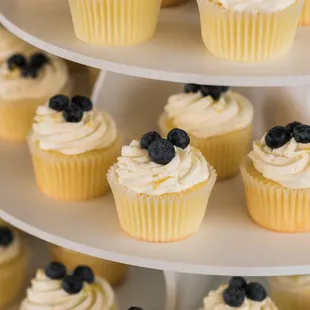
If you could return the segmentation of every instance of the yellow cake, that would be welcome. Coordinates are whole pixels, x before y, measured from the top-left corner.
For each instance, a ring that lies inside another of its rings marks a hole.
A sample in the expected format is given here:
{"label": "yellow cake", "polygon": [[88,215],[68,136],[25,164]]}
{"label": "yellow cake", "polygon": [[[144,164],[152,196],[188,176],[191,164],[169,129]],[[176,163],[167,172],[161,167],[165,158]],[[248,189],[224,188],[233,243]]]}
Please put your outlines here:
{"label": "yellow cake", "polygon": [[304,0],[304,3],[301,15],[299,21],[299,25],[304,26],[309,26],[310,24],[310,0]]}

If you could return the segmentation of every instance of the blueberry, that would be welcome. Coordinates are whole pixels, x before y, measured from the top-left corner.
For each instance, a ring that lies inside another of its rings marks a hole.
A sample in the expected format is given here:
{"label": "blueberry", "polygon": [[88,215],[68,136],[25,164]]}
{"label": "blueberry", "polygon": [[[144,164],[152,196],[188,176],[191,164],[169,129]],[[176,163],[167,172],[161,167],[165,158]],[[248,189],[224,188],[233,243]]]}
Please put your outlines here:
{"label": "blueberry", "polygon": [[53,96],[49,101],[49,108],[50,108],[56,111],[62,111],[67,107],[69,106],[69,102],[70,102],[68,97],[64,95],[58,94],[60,95]]}
{"label": "blueberry", "polygon": [[9,246],[13,241],[14,240],[14,236],[12,231],[9,227],[5,226],[0,226],[0,246],[5,247]]}
{"label": "blueberry", "polygon": [[268,147],[272,149],[276,149],[281,147],[287,143],[291,138],[291,135],[287,128],[282,126],[276,126],[268,131],[265,137],[265,142]]}
{"label": "blueberry", "polygon": [[200,85],[194,84],[185,84],[184,87],[184,92],[187,93],[197,93],[200,89]]}
{"label": "blueberry", "polygon": [[72,103],[77,105],[78,106],[85,112],[91,111],[93,109],[93,105],[92,101],[88,98],[84,96],[77,95],[72,98]]}
{"label": "blueberry", "polygon": [[83,117],[83,110],[79,107],[76,105],[70,104],[72,105],[68,105],[63,111],[63,116],[66,121],[72,123],[77,123],[81,121]]}
{"label": "blueberry", "polygon": [[7,61],[8,66],[9,70],[12,70],[16,68],[21,68],[25,66],[26,64],[26,59],[24,55],[20,54],[14,54],[14,55],[10,57]]}
{"label": "blueberry", "polygon": [[41,69],[45,64],[49,63],[49,59],[45,54],[41,52],[37,52],[32,55],[29,61],[29,67],[35,69]]}
{"label": "blueberry", "polygon": [[190,139],[188,135],[184,130],[177,128],[173,129],[168,133],[168,135],[167,139],[174,145],[183,149],[185,149],[190,143]]}
{"label": "blueberry", "polygon": [[173,145],[170,141],[161,138],[161,139],[156,140],[151,143],[148,149],[148,153],[153,162],[157,163],[158,164],[165,165],[169,163],[175,156],[175,150]]}
{"label": "blueberry", "polygon": [[247,297],[252,300],[255,301],[259,302],[263,301],[267,297],[267,293],[265,289],[262,285],[258,283],[252,282],[253,283],[249,283],[245,288],[245,292]]}
{"label": "blueberry", "polygon": [[131,307],[127,310],[144,310],[142,308],[138,307]]}
{"label": "blueberry", "polygon": [[45,273],[47,277],[51,279],[58,280],[64,278],[66,274],[66,268],[62,263],[58,262],[50,262],[45,268]]}
{"label": "blueberry", "polygon": [[86,266],[79,266],[74,270],[73,275],[83,278],[81,279],[89,283],[93,283],[95,280],[95,276],[93,271],[90,267]]}
{"label": "blueberry", "polygon": [[232,277],[229,282],[229,286],[232,287],[234,287],[240,289],[244,289],[247,283],[245,279],[242,277]]}
{"label": "blueberry", "polygon": [[37,78],[38,74],[38,69],[36,68],[28,67],[30,66],[26,65],[20,69],[22,70],[20,71],[21,75],[22,76],[26,78]]}
{"label": "blueberry", "polygon": [[220,99],[221,95],[229,90],[229,87],[225,86],[216,86],[206,85],[202,85],[200,90],[203,96],[210,96],[216,101]]}
{"label": "blueberry", "polygon": [[297,126],[302,124],[299,122],[295,121],[293,122],[292,122],[286,125],[286,129],[292,134],[293,133],[293,129]]}
{"label": "blueberry", "polygon": [[295,138],[296,142],[304,144],[309,143],[310,143],[310,126],[302,124],[299,124],[293,128],[293,137]]}
{"label": "blueberry", "polygon": [[68,275],[66,276],[65,276],[62,282],[62,288],[69,294],[76,294],[80,292],[83,288],[83,281],[81,277],[73,275]]}
{"label": "blueberry", "polygon": [[149,146],[152,142],[161,138],[160,134],[159,133],[155,131],[151,131],[143,135],[140,141],[140,147],[147,150]]}
{"label": "blueberry", "polygon": [[245,299],[245,291],[242,289],[241,289],[234,287],[228,287],[224,290],[223,294],[223,298],[226,304],[231,307],[240,307],[243,303]]}

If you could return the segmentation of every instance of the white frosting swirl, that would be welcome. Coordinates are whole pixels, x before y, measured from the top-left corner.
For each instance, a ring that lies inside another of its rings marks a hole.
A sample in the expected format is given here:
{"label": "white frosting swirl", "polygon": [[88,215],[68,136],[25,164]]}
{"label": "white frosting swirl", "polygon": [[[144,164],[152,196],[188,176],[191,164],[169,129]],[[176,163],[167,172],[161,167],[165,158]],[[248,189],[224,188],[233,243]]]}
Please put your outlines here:
{"label": "white frosting swirl", "polygon": [[67,85],[69,81],[69,75],[67,66],[65,61],[55,56],[47,55],[50,59],[49,63],[43,66],[39,73],[38,77],[35,78],[21,77],[19,68],[12,71],[9,70],[6,62],[0,65],[0,98],[4,100],[33,99],[48,98],[62,91]]}
{"label": "white frosting swirl", "polygon": [[46,105],[38,107],[33,126],[33,131],[30,137],[31,141],[38,142],[40,149],[48,151],[56,151],[68,155],[74,155],[97,149],[102,149],[108,147],[116,140],[117,134],[115,123],[109,115],[105,112],[100,112],[94,109],[88,112],[84,112],[82,120],[80,122],[74,123],[66,122],[62,112],[58,112],[49,108],[47,103]]}
{"label": "white frosting swirl", "polygon": [[20,254],[21,250],[21,243],[20,239],[18,235],[15,231],[12,231],[14,236],[13,241],[10,245],[6,246],[0,246],[0,265],[9,262],[15,258]]}
{"label": "white frosting swirl", "polygon": [[119,183],[136,192],[141,193],[145,193],[151,195],[161,195],[167,193],[180,192],[209,179],[209,170],[207,162],[199,150],[193,147],[189,146],[185,149],[175,147],[175,156],[169,164],[165,165],[160,165],[153,162],[149,156],[147,150],[141,148],[139,141],[133,140],[129,146],[123,146],[122,151],[122,155],[118,159],[116,166],[116,171]]}
{"label": "white frosting swirl", "polygon": [[165,109],[169,119],[173,121],[174,125],[185,130],[190,134],[199,138],[208,138],[213,136],[222,135],[226,133],[247,127],[252,122],[253,116],[253,108],[251,103],[245,98],[239,94],[229,91],[222,95],[218,101],[215,101],[211,96],[203,97],[201,93],[183,93],[171,96],[169,99]]}
{"label": "white frosting swirl", "polygon": [[255,141],[253,144],[253,151],[249,152],[249,156],[253,162],[255,168],[266,178],[276,182],[287,188],[294,189],[310,189],[310,144],[305,144],[297,143],[295,139],[293,138],[283,146],[277,149],[270,149],[265,142],[265,136],[259,141]]}
{"label": "white frosting swirl", "polygon": [[258,302],[250,300],[251,299],[245,298],[245,299],[243,303],[240,307],[232,307],[226,304],[223,298],[223,293],[224,291],[227,287],[227,285],[222,285],[215,291],[210,291],[208,295],[204,300],[204,307],[200,310],[234,310],[232,309],[239,310],[276,310],[278,309],[271,299],[268,297],[264,300],[262,302]]}
{"label": "white frosting swirl", "polygon": [[290,290],[297,294],[304,292],[309,292],[310,286],[310,275],[299,275],[295,276],[286,276],[272,277],[269,279],[272,284],[272,285],[276,285],[279,289],[283,288],[285,290]]}
{"label": "white frosting swirl", "polygon": [[214,0],[215,3],[217,3],[221,5],[226,9],[230,9],[236,11],[245,11],[266,12],[270,12],[279,11],[287,8],[297,1],[295,0]]}
{"label": "white frosting swirl", "polygon": [[37,272],[35,277],[32,281],[32,286],[27,291],[27,296],[22,303],[21,310],[68,310],[72,309],[77,310],[111,310],[115,301],[113,290],[107,282],[101,278],[97,277],[94,284],[89,284],[84,281],[83,288],[79,293],[70,295],[63,290],[61,280],[54,280],[47,278],[43,270],[39,269]]}

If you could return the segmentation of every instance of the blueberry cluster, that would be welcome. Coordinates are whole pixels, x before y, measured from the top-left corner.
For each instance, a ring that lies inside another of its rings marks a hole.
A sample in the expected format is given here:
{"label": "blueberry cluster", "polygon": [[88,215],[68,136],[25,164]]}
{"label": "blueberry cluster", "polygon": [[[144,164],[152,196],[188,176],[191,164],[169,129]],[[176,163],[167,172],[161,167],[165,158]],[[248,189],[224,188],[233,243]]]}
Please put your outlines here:
{"label": "blueberry cluster", "polygon": [[90,112],[93,108],[93,104],[91,100],[87,97],[78,95],[72,97],[71,101],[67,96],[59,94],[53,97],[49,101],[49,108],[62,113],[64,118],[67,122],[71,122],[76,123],[81,121],[85,112]]}
{"label": "blueberry cluster", "polygon": [[83,283],[85,282],[90,283],[94,283],[95,279],[94,273],[90,267],[86,266],[77,266],[71,275],[67,274],[67,270],[65,266],[61,263],[57,262],[52,262],[45,267],[45,273],[48,278],[55,280],[62,280],[62,288],[69,294],[76,294],[80,292],[83,288]]}
{"label": "blueberry cluster", "polygon": [[277,126],[273,128],[268,131],[265,137],[265,141],[266,145],[272,149],[276,149],[281,147],[287,143],[292,137],[299,143],[305,144],[310,142],[310,126],[295,121],[295,122],[290,123],[285,126]]}
{"label": "blueberry cluster", "polygon": [[171,130],[168,134],[167,139],[162,138],[158,132],[153,131],[149,132],[142,136],[140,142],[140,146],[144,149],[148,150],[148,153],[153,162],[158,164],[165,165],[169,163],[175,156],[175,151],[174,146],[181,147],[179,148],[185,149],[190,143],[190,139],[188,135],[185,131],[181,129],[176,128]]}
{"label": "blueberry cluster", "polygon": [[20,71],[21,76],[28,78],[35,78],[37,77],[39,72],[45,65],[49,63],[49,59],[45,54],[40,52],[37,52],[33,54],[28,59],[22,54],[15,54],[10,57],[7,61],[7,63],[9,70],[19,69]]}
{"label": "blueberry cluster", "polygon": [[232,277],[229,282],[228,287],[224,290],[223,294],[223,298],[226,304],[232,307],[240,307],[243,303],[246,297],[251,300],[258,302],[264,301],[267,295],[265,288],[260,284],[255,282],[249,283],[242,277]]}
{"label": "blueberry cluster", "polygon": [[0,246],[3,247],[7,247],[12,243],[14,239],[14,235],[11,229],[7,226],[0,226]]}
{"label": "blueberry cluster", "polygon": [[205,97],[210,96],[214,99],[212,100],[218,101],[220,98],[222,94],[226,93],[229,89],[229,87],[227,86],[215,86],[207,85],[189,84],[185,84],[184,88],[184,92],[187,93],[195,93],[199,92]]}

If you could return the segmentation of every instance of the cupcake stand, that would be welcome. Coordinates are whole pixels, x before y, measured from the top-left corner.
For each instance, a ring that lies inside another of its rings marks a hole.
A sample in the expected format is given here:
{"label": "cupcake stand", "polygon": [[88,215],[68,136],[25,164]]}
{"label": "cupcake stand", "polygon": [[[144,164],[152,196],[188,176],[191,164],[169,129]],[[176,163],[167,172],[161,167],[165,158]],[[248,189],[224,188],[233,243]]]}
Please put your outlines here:
{"label": "cupcake stand", "polygon": [[[202,298],[210,288],[222,282],[223,278],[213,276],[226,276],[237,275],[261,277],[276,275],[310,274],[310,234],[280,234],[265,230],[254,224],[247,215],[240,177],[217,184],[211,198],[205,219],[199,232],[187,240],[169,244],[155,244],[140,242],[128,237],[119,226],[112,195],[85,203],[70,203],[54,201],[42,195],[36,186],[26,145],[11,145],[0,143],[0,218],[28,233],[46,241],[93,256],[132,265],[129,277],[116,292],[121,310],[126,310],[129,306],[138,305],[147,310],[195,310],[200,307]],[[162,10],[157,33],[151,41],[138,46],[127,48],[108,48],[86,45],[75,38],[67,2],[63,0],[11,0],[0,2],[0,22],[17,36],[42,49],[69,60],[105,70],[101,72],[93,92],[93,99],[96,104],[101,105],[113,116],[124,137],[128,140],[156,127],[156,121],[169,95],[181,90],[183,82],[244,87],[237,89],[252,100],[256,111],[254,134],[257,138],[270,126],[295,120],[310,121],[310,61],[310,28],[299,28],[292,51],[281,59],[269,63],[249,65],[228,62],[211,56],[204,47],[200,37],[198,13],[195,1],[181,7]],[[33,247],[31,262],[34,268],[44,264],[47,258],[42,242],[28,237]]]}

